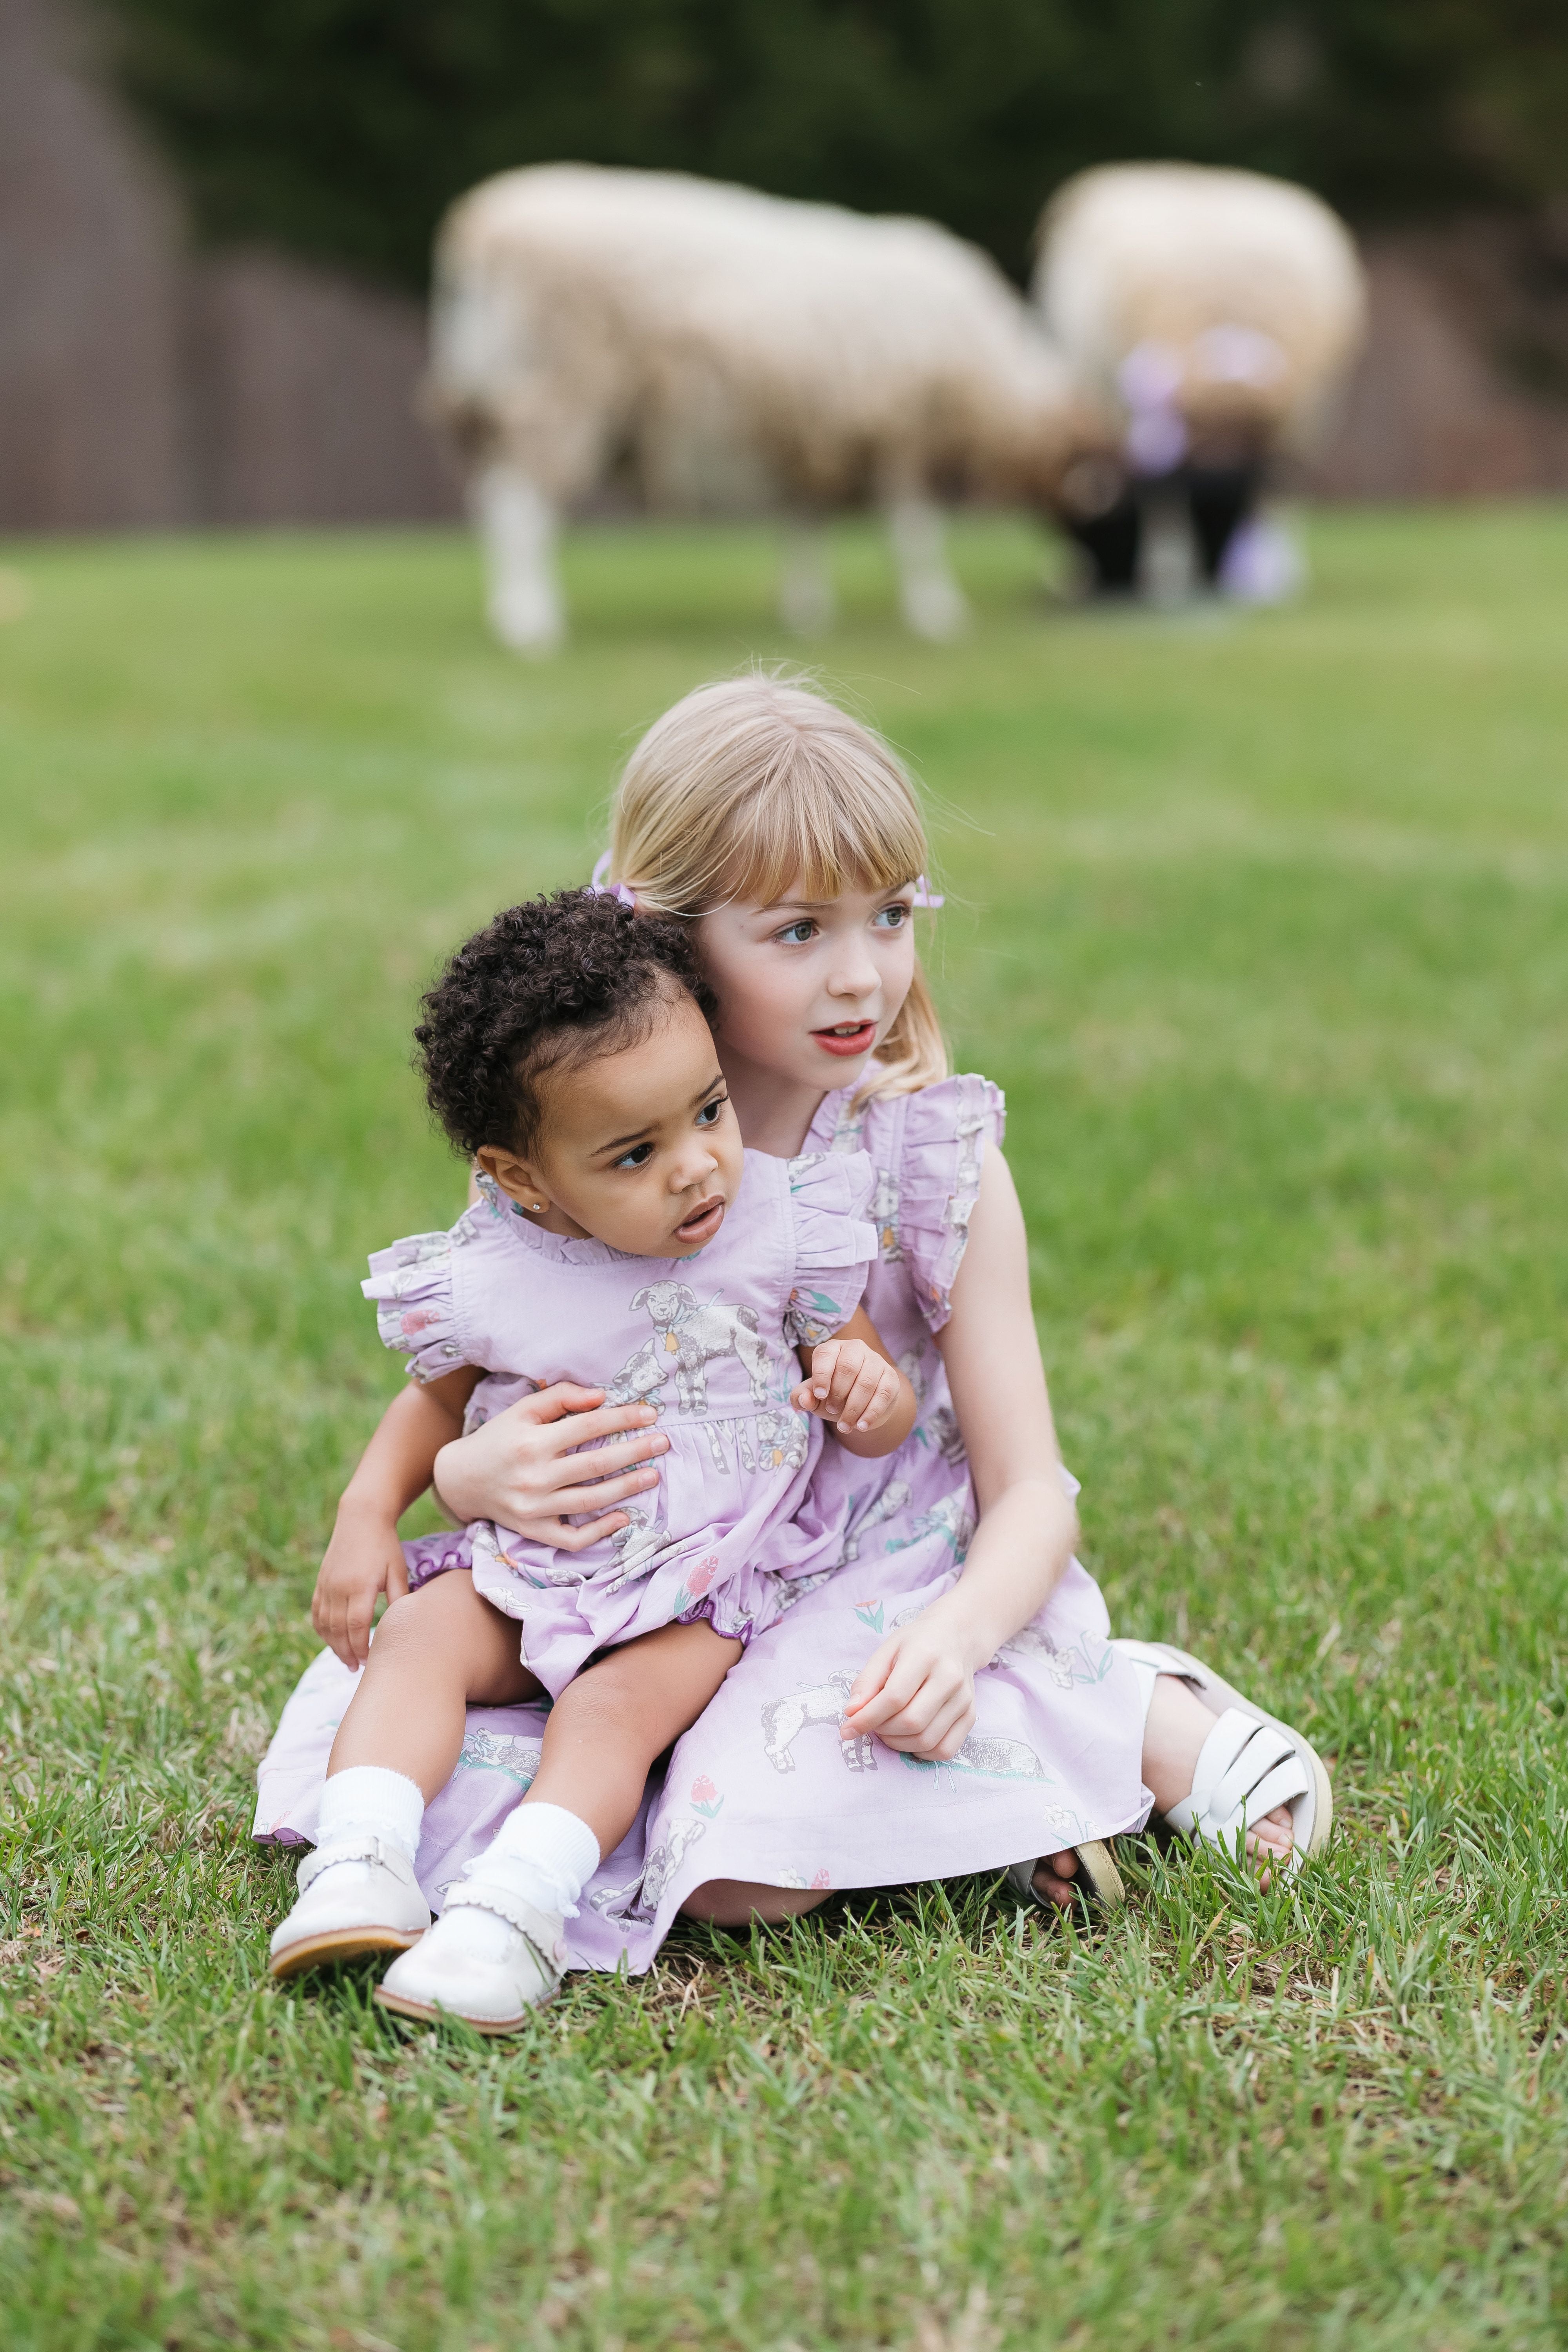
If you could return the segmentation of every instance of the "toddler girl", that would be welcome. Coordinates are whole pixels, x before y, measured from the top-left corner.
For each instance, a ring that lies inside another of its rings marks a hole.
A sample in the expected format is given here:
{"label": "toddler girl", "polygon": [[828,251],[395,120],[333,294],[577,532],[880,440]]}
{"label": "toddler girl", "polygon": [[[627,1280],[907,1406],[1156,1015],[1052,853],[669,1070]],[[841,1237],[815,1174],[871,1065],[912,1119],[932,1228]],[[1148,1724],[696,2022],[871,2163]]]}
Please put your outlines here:
{"label": "toddler girl", "polygon": [[[374,1950],[401,1951],[377,1997],[407,2015],[451,2009],[488,2031],[509,2032],[560,1983],[565,1926],[584,1884],[635,1819],[650,1764],[700,1714],[749,1640],[777,1618],[788,1583],[833,1566],[842,1532],[806,1499],[826,1419],[854,1453],[894,1452],[914,1423],[913,1390],[882,1358],[858,1304],[876,1253],[870,1164],[859,1154],[777,1158],[742,1150],[710,1027],[713,1003],[684,927],[584,890],[510,909],[466,944],[428,997],[417,1035],[429,1100],[455,1145],[478,1164],[482,1198],[448,1234],[415,1236],[372,1259],[381,1335],[454,1411],[485,1381],[496,1403],[564,1380],[592,1380],[617,1402],[642,1401],[668,1418],[658,1487],[615,1533],[575,1549],[528,1538],[490,1522],[410,1549],[413,1591],[392,1603],[332,1746],[314,1854],[300,1867],[299,1901],[271,1939],[274,1976]],[[424,1808],[458,1763],[468,1702],[507,1703],[544,1692],[554,1701],[529,1796],[430,1925],[412,1869]]]}

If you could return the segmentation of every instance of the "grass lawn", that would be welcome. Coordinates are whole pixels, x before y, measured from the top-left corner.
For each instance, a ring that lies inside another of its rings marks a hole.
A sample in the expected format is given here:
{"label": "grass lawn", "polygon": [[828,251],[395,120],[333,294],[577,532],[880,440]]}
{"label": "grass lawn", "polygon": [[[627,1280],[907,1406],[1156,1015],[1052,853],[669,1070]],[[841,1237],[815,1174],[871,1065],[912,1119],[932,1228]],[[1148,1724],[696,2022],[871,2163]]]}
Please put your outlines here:
{"label": "grass lawn", "polygon": [[957,542],[982,625],[952,651],[901,637],[874,539],[840,540],[847,615],[823,666],[913,757],[936,799],[946,907],[933,961],[961,1060],[1004,1083],[1065,1454],[1084,1481],[1085,1548],[1121,1629],[1183,1638],[1307,1725],[1333,1766],[1341,1827],[1327,1864],[1265,1899],[1205,1865],[1131,1853],[1126,1923],[1082,1937],[1021,1913],[992,1880],[839,1902],[784,1936],[677,1938],[646,1980],[581,1979],[512,2044],[400,2027],[370,2006],[368,1978],[268,1990],[265,1936],[289,1898],[289,1864],[247,1843],[253,1762],[312,1644],[306,1605],[336,1492],[398,1374],[356,1289],[368,1248],[456,1213],[462,1178],[426,1125],[405,1063],[413,999],[440,951],[505,900],[586,875],[615,766],[637,729],[688,686],[779,644],[760,535],[592,531],[569,552],[579,641],[539,669],[487,645],[468,548],[443,535],[12,549],[32,604],[0,628],[0,1002],[5,1058],[0,1227],[0,2338],[11,2352],[83,2347],[321,2347],[324,2352],[1014,2347],[1555,2348],[1568,2333],[1563,1369],[1568,1286],[1568,510],[1320,517],[1315,591],[1300,611],[1243,619],[1089,618],[1047,606],[1025,531],[977,522]]}

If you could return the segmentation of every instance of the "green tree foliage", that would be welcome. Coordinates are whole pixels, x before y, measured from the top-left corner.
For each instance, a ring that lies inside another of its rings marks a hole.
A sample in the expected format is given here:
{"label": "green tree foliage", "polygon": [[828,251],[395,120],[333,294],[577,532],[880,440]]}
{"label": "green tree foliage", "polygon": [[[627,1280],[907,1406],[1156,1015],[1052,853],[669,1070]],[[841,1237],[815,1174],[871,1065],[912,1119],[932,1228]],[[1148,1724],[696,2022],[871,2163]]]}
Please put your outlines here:
{"label": "green tree foliage", "polygon": [[423,281],[433,226],[450,197],[498,168],[562,157],[700,172],[792,194],[942,217],[1021,275],[1040,201],[1067,173],[1097,160],[1169,155],[1249,164],[1303,179],[1362,218],[1464,201],[1532,201],[1568,183],[1568,11],[1555,0],[107,0],[118,22],[122,75],[181,169],[208,233],[259,236],[408,284]]}

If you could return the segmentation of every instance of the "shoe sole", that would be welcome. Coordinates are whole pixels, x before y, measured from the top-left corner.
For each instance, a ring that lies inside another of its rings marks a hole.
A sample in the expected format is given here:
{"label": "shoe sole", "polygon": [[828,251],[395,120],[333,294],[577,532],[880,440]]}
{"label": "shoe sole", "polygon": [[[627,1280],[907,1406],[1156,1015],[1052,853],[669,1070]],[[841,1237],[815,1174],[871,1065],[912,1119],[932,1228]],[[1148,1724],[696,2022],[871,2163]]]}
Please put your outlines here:
{"label": "shoe sole", "polygon": [[277,1982],[319,1966],[344,1964],[362,1958],[397,1953],[409,1949],[421,1939],[424,1930],[404,1932],[383,1928],[354,1928],[329,1932],[300,1940],[269,1960],[268,1976]]}
{"label": "shoe sole", "polygon": [[1124,1907],[1126,1899],[1124,1884],[1113,1860],[1109,1844],[1102,1841],[1087,1841],[1076,1848],[1081,1877],[1092,1900],[1103,1910],[1108,1912]]}
{"label": "shoe sole", "polygon": [[[378,1986],[374,1993],[376,2002],[387,2010],[401,2016],[425,2022],[458,2021],[485,2035],[498,2037],[515,2033],[524,2026],[534,2010],[527,2010],[506,2021],[481,2019],[390,1992],[383,1986]],[[534,2009],[544,2006],[542,2000]]]}
{"label": "shoe sole", "polygon": [[1323,1853],[1331,1840],[1333,1817],[1333,1796],[1328,1773],[1311,1743],[1294,1727],[1258,1706],[1198,1658],[1170,1644],[1138,1644],[1177,1663],[1173,1670],[1216,1694],[1225,1707],[1235,1707],[1257,1722],[1273,1728],[1287,1738],[1309,1767],[1314,1779],[1314,1813],[1311,1835],[1304,1846],[1293,1845],[1291,1859],[1285,1867],[1299,1870],[1302,1863]]}

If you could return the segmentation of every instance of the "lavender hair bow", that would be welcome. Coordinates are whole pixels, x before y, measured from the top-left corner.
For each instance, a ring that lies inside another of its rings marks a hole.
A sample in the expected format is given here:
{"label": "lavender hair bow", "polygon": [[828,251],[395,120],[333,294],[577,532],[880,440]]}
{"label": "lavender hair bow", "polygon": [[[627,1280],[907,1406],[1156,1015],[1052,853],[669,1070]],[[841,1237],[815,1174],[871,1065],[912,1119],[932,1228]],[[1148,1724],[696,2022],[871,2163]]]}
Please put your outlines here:
{"label": "lavender hair bow", "polygon": [[595,863],[588,887],[596,894],[612,896],[621,904],[636,911],[637,903],[635,894],[624,881],[611,885],[605,878],[611,854],[606,850]]}

